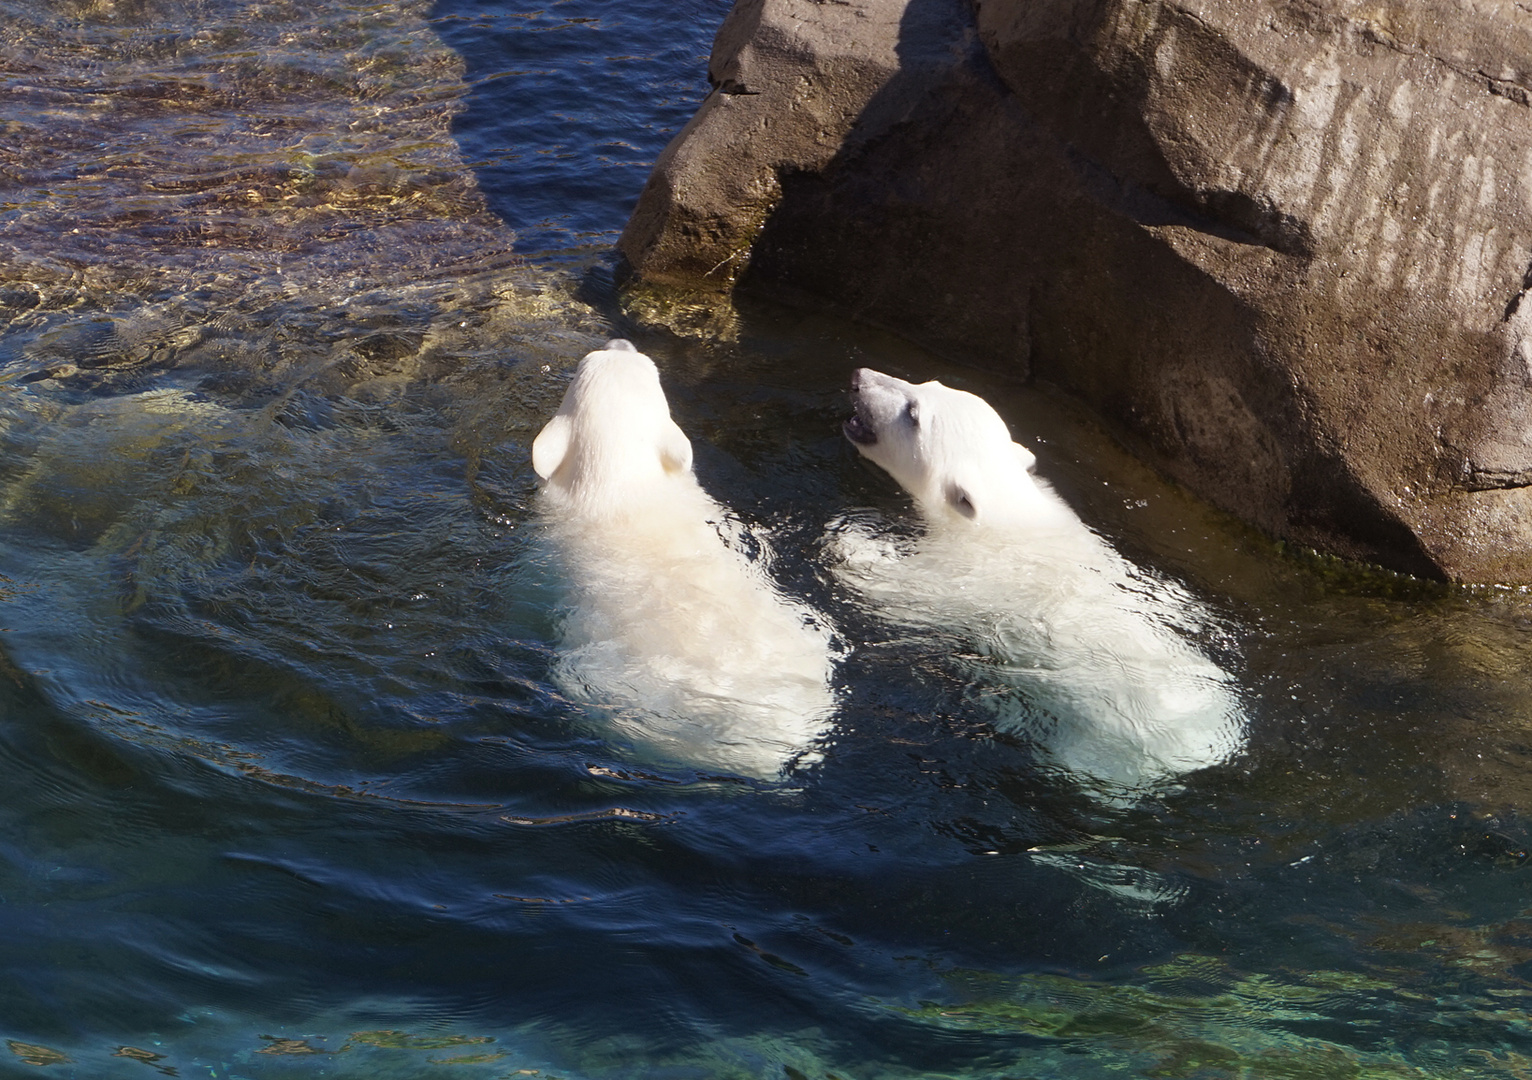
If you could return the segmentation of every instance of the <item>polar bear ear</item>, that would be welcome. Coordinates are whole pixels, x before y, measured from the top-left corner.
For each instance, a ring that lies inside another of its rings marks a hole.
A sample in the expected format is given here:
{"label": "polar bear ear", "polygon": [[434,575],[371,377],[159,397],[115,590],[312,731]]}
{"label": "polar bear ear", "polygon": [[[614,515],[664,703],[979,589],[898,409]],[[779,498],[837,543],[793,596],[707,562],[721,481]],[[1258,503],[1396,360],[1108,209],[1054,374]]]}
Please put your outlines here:
{"label": "polar bear ear", "polygon": [[689,471],[692,465],[693,453],[691,443],[677,425],[672,421],[667,421],[661,432],[659,450],[661,463],[667,472],[678,473]]}
{"label": "polar bear ear", "polygon": [[1036,457],[1031,451],[1021,444],[1012,442],[1012,444],[1016,457],[1024,470],[1030,471],[1036,463]]}
{"label": "polar bear ear", "polygon": [[572,421],[568,415],[560,413],[555,415],[543,428],[534,440],[532,447],[532,463],[535,472],[543,479],[549,479],[562,463],[569,450],[572,433]]}
{"label": "polar bear ear", "polygon": [[944,495],[949,506],[960,515],[970,520],[977,518],[977,509],[972,498],[967,490],[962,486],[954,481],[948,481],[945,487]]}

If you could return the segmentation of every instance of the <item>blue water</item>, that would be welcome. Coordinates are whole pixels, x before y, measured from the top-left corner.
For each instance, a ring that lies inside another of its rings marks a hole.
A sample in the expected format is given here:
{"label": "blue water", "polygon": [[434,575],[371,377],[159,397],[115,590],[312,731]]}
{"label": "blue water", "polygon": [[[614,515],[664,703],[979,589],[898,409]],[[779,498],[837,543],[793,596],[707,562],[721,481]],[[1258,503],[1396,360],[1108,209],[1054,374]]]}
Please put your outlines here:
{"label": "blue water", "polygon": [[[6,0],[0,121],[14,141],[0,158],[0,1075],[242,1077],[1517,1077],[1532,1071],[1532,923],[1528,923],[1528,596],[1517,590],[1448,590],[1282,550],[1155,479],[1066,401],[993,373],[965,371],[866,328],[744,301],[729,332],[691,338],[633,324],[620,311],[609,250],[655,157],[705,93],[704,59],[723,4],[569,0],[542,8]],[[1251,721],[1243,754],[1135,805],[1105,804],[1047,768],[1032,744],[997,731],[952,643],[890,630],[823,571],[825,525],[851,508],[907,516],[906,500],[840,437],[848,373],[863,363],[981,391],[1038,452],[1041,472],[1124,553],[1191,590],[1216,616],[1205,645],[1236,673]],[[656,357],[705,486],[774,541],[777,579],[827,613],[850,652],[838,673],[843,703],[816,762],[770,784],[661,758],[563,694],[553,679],[561,583],[539,535],[528,448],[579,356],[619,329]]]}
{"label": "blue water", "polygon": [[690,0],[612,3],[599,0],[559,0],[544,7],[524,10],[496,4],[443,2],[436,5],[432,26],[466,62],[471,89],[454,132],[492,209],[518,234],[518,251],[533,257],[591,245],[612,245],[659,152],[690,118],[706,92],[707,58],[715,31],[730,7],[726,0]]}

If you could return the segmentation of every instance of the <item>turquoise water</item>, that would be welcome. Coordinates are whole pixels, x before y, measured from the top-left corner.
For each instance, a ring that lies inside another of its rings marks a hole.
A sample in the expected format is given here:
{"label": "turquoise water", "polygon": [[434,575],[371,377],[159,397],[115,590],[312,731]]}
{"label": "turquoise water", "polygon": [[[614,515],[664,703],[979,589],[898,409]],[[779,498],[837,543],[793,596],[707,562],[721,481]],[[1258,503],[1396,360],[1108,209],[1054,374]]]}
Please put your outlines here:
{"label": "turquoise water", "polygon": [[[702,63],[722,4],[299,5],[145,2],[4,3],[0,241],[0,1075],[243,1077],[1518,1077],[1532,1072],[1532,922],[1528,918],[1528,598],[1522,591],[1444,589],[1286,551],[1191,501],[1138,466],[1067,402],[991,373],[964,371],[865,328],[748,303],[713,336],[680,337],[629,322],[611,284],[611,244],[657,152],[703,94]],[[826,524],[851,509],[907,516],[905,499],[840,437],[848,374],[862,364],[967,386],[993,401],[1079,513],[1143,565],[1182,583],[1216,615],[1204,645],[1236,674],[1250,720],[1244,753],[1136,806],[1102,805],[1044,766],[1034,745],[997,731],[951,642],[891,631],[824,572]],[[827,613],[850,652],[838,672],[843,702],[815,763],[771,784],[656,758],[553,683],[561,584],[540,537],[527,449],[581,354],[620,331],[656,357],[705,486],[773,540],[777,580]]]}

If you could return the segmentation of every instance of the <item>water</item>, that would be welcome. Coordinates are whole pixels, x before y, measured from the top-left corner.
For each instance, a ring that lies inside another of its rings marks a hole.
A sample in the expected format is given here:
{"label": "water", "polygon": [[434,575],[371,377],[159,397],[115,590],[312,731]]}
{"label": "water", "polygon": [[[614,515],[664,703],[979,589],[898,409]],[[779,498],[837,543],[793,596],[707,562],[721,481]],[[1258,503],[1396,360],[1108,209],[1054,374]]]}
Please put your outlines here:
{"label": "water", "polygon": [[[0,1075],[279,1077],[1515,1077],[1532,1071],[1527,655],[1532,605],[1521,590],[1449,590],[1282,551],[1155,480],[1064,402],[993,374],[953,369],[890,338],[824,318],[746,304],[730,337],[675,337],[625,322],[612,286],[610,246],[652,159],[702,94],[701,66],[721,3],[389,6],[13,0],[3,6],[0,183],[0,843]],[[1252,722],[1245,754],[1136,806],[1104,806],[1049,770],[1026,740],[997,732],[951,642],[892,631],[839,589],[822,565],[825,523],[852,508],[906,515],[905,500],[839,437],[847,375],[861,364],[966,385],[997,404],[1069,501],[1131,557],[1182,583],[1218,616],[1206,646],[1237,674]],[[657,357],[705,486],[774,538],[781,582],[828,613],[853,651],[840,670],[844,704],[815,764],[773,784],[660,759],[555,689],[559,582],[540,548],[528,449],[576,358],[617,330]]]}

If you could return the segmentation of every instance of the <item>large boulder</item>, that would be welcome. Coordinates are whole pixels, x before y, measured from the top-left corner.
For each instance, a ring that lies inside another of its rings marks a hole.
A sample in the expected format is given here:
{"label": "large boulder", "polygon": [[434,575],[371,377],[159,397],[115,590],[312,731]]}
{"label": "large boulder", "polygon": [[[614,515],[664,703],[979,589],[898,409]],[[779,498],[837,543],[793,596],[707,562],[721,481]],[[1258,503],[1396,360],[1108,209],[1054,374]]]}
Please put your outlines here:
{"label": "large boulder", "polygon": [[638,278],[654,286],[723,291],[738,287],[835,307],[977,362],[1048,380],[1084,398],[1160,468],[1210,500],[1281,537],[1415,573],[1471,581],[1532,581],[1532,301],[1522,302],[1532,279],[1532,16],[1508,0],[737,0],[716,41],[709,72],[715,90],[659,161],[619,245]]}

